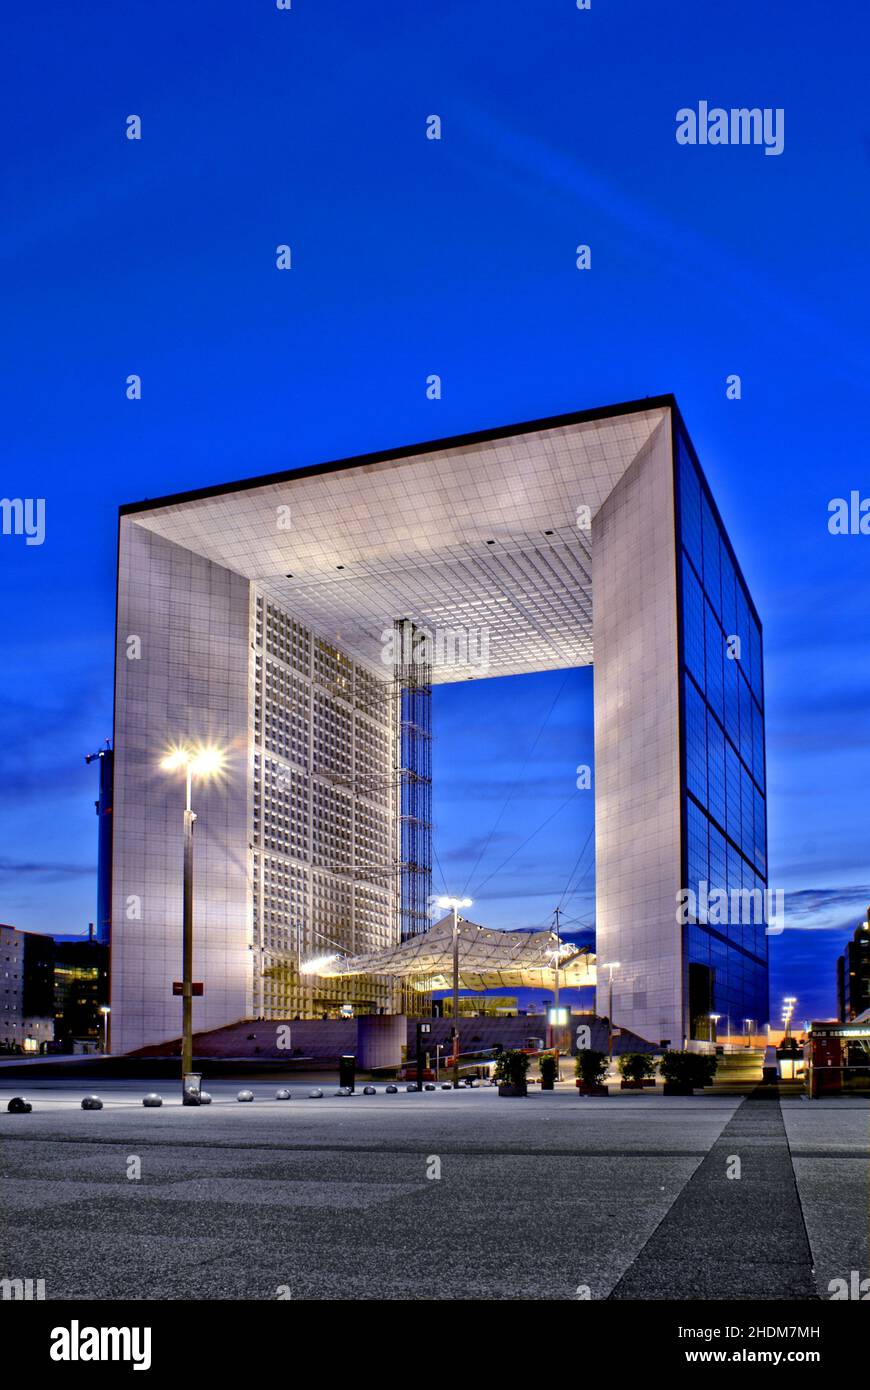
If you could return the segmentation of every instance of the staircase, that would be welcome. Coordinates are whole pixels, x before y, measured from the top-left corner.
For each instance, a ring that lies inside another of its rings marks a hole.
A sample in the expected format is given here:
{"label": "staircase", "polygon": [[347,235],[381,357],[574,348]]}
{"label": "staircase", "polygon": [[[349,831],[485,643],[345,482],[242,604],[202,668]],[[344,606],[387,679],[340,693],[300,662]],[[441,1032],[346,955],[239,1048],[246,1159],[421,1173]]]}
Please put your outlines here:
{"label": "staircase", "polygon": [[743,1090],[762,1081],[762,1070],[765,1052],[763,1048],[741,1048],[734,1051],[728,1051],[717,1058],[718,1065],[714,1084],[718,1088]]}
{"label": "staircase", "polygon": [[[355,1052],[357,1044],[357,1023],[355,1019],[317,1020],[283,1020],[242,1021],[213,1031],[193,1034],[194,1058],[237,1059],[291,1062],[295,1059],[334,1064],[342,1054]],[[488,1050],[500,1045],[505,1049],[525,1047],[530,1038],[547,1042],[547,1020],[538,1016],[459,1018],[460,1050],[463,1054]],[[607,1025],[589,1015],[575,1015],[565,1032],[573,1051],[577,1025],[588,1023],[592,1028],[591,1046],[603,1052],[608,1048]],[[432,1055],[440,1043],[443,1055],[451,1046],[452,1019],[433,1018],[425,1020],[432,1026],[423,1046]],[[623,1029],[620,1035],[614,1038],[614,1054],[630,1051],[655,1052],[652,1045]],[[140,1057],[172,1057],[180,1055],[180,1038],[142,1049],[128,1055]],[[409,1056],[415,1052],[417,1019],[410,1017],[407,1021],[407,1041]]]}

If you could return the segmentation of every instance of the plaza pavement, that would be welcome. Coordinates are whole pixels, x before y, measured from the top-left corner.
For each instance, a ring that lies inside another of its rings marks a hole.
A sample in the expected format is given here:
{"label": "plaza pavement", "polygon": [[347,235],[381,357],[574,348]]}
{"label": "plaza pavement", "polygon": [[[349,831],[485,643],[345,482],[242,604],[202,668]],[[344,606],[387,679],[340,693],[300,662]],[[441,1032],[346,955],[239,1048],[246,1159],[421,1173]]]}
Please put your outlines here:
{"label": "plaza pavement", "polygon": [[[570,1085],[523,1099],[500,1098],[493,1088],[386,1095],[334,1097],[335,1082],[323,1083],[324,1099],[308,1100],[309,1083],[292,1082],[292,1101],[275,1101],[276,1083],[252,1082],[253,1104],[234,1099],[244,1083],[209,1082],[212,1106],[182,1109],[175,1085],[109,1081],[96,1087],[106,1106],[99,1112],[81,1111],[82,1082],[12,1083],[0,1078],[0,1202],[3,1212],[1,1277],[44,1279],[47,1299],[271,1299],[434,1300],[827,1298],[830,1279],[868,1274],[868,1100],[815,1101],[708,1092],[685,1098],[638,1092],[581,1100]],[[31,1115],[9,1115],[5,1105],[12,1094],[26,1094],[35,1107]],[[165,1096],[162,1109],[144,1110],[140,1097],[152,1088]],[[727,1177],[739,1158],[741,1177]]]}

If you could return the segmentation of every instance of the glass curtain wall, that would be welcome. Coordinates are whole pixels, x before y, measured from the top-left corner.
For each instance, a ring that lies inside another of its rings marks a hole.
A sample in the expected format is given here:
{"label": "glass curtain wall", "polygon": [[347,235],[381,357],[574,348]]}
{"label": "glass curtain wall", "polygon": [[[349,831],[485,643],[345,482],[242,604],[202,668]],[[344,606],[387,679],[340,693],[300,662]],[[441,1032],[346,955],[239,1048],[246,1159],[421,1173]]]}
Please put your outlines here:
{"label": "glass curtain wall", "polygon": [[[732,1037],[760,1032],[768,1018],[768,945],[762,904],[767,902],[767,844],[762,629],[712,498],[683,427],[675,421],[681,659],[684,859],[683,883],[695,896],[696,909],[685,928],[690,1037],[709,1040],[715,1033],[710,1014],[720,1015],[715,1031],[721,1039],[729,1027]],[[728,905],[723,915],[720,898],[708,906],[715,890],[728,892]]]}

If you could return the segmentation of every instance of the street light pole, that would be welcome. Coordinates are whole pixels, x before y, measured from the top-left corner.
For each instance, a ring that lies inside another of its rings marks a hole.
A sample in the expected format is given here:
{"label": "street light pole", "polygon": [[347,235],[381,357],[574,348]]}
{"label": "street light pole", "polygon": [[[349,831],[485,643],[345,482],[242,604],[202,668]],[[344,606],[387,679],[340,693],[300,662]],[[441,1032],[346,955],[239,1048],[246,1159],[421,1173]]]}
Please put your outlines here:
{"label": "street light pole", "polygon": [[194,776],[205,778],[219,775],[224,769],[224,754],[218,748],[181,746],[173,749],[161,760],[161,767],[168,772],[184,770],[186,796],[183,817],[182,953],[182,1042],[181,1059],[182,1085],[185,1076],[192,1071],[193,1059],[192,1003],[193,993],[193,827],[196,817],[192,809],[192,784]]}
{"label": "street light pole", "polygon": [[458,1025],[459,1015],[459,929],[457,905],[455,899],[452,906],[453,919],[452,931],[453,961],[452,959],[453,983],[452,999],[453,1003],[453,1085],[456,1090],[459,1085],[459,1029]]}
{"label": "street light pole", "polygon": [[609,977],[609,998],[608,1011],[609,1033],[609,1060],[612,1065],[613,1057],[613,971],[611,966]]}
{"label": "street light pole", "polygon": [[472,900],[467,898],[452,898],[444,895],[436,900],[436,905],[442,908],[449,908],[452,912],[452,972],[453,1048],[452,1052],[453,1080],[454,1089],[458,1088],[459,1084],[459,920],[458,912],[460,908],[471,905]]}
{"label": "street light pole", "polygon": [[182,972],[182,1077],[192,1072],[193,1054],[192,1019],[193,957],[193,826],[196,818],[191,806],[192,784],[192,772],[190,760],[186,766],[186,802],[184,817],[183,900],[182,909],[183,931]]}
{"label": "street light pole", "polygon": [[788,996],[784,998],[785,1009],[784,1013],[785,1027],[785,1038],[788,1039],[791,1035],[791,1021],[797,1000],[795,996]]}
{"label": "street light pole", "polygon": [[600,967],[609,969],[609,992],[608,1015],[609,1047],[609,1059],[611,1066],[613,1059],[613,973],[615,969],[620,968],[620,962],[602,962]]}
{"label": "street light pole", "polygon": [[[554,961],[554,987],[553,994],[554,1000],[555,1020],[559,1019],[559,946],[557,946]],[[559,1043],[560,1039],[556,1030],[559,1026],[557,1021],[553,1027],[553,1038],[555,1058],[555,1081],[559,1081]],[[555,921],[555,934],[559,940],[560,918],[561,909],[558,905],[554,911]]]}

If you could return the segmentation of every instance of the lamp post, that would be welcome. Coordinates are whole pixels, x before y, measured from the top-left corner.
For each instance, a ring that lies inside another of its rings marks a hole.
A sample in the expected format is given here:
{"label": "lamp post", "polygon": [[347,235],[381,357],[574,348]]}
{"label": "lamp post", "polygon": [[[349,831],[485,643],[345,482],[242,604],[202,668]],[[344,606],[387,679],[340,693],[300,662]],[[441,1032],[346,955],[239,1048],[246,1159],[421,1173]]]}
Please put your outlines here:
{"label": "lamp post", "polygon": [[104,1053],[108,1053],[108,1017],[111,1011],[109,1006],[100,1006],[99,1011],[103,1016],[103,1037]]}
{"label": "lamp post", "polygon": [[[313,937],[317,937],[336,948],[334,952],[328,953],[303,961],[301,955],[301,947],[297,944],[297,967],[299,975],[318,975],[327,967],[335,967],[337,962],[342,962],[346,957],[348,948],[312,926],[309,931]],[[341,973],[330,968],[329,974]]]}
{"label": "lamp post", "polygon": [[184,843],[183,866],[182,923],[183,930],[182,949],[182,1053],[181,1064],[182,1078],[192,1070],[193,1051],[192,1034],[192,1008],[193,986],[192,968],[193,948],[193,827],[196,817],[192,809],[192,781],[195,776],[205,779],[220,774],[224,765],[224,755],[219,749],[209,746],[181,746],[170,751],[161,761],[161,768],[166,772],[184,771],[186,787],[186,801],[183,816],[183,837]]}
{"label": "lamp post", "polygon": [[[561,942],[559,935],[560,927],[561,906],[554,908],[555,934],[558,942],[553,954],[554,970],[553,1007],[555,1011],[554,1017],[559,1020],[560,988],[559,973]],[[555,1082],[560,1080],[559,1064],[560,1060],[560,1050],[559,1045],[561,1038],[556,1029],[560,1026],[556,1022],[551,1029],[551,1040],[554,1046],[555,1062]]]}
{"label": "lamp post", "polygon": [[472,905],[472,900],[468,898],[456,898],[443,896],[436,899],[436,906],[452,910],[453,982],[452,996],[453,1000],[453,1046],[452,1057],[454,1090],[459,1087],[459,1030],[458,1026],[459,1008],[459,909]]}
{"label": "lamp post", "polygon": [[791,1035],[791,1023],[797,998],[793,996],[784,997],[784,1007],[783,1017],[785,1025],[785,1037],[788,1039]]}
{"label": "lamp post", "polygon": [[621,962],[601,962],[601,968],[609,970],[609,992],[608,1015],[609,1043],[609,1058],[611,1065],[613,1058],[613,972],[621,966]]}
{"label": "lamp post", "polygon": [[559,948],[557,947],[554,956],[554,984],[553,999],[556,1022],[552,1031],[555,1057],[555,1081],[559,1081],[559,1059],[560,1055],[559,1044],[561,1039],[556,1030],[559,1026],[558,1021],[560,1016],[559,1009]]}
{"label": "lamp post", "polygon": [[717,1040],[717,1024],[721,1017],[721,1014],[715,1013],[708,1014],[708,1018],[712,1024],[712,1038],[711,1040],[715,1046]]}

